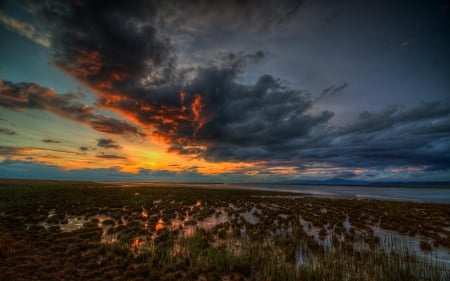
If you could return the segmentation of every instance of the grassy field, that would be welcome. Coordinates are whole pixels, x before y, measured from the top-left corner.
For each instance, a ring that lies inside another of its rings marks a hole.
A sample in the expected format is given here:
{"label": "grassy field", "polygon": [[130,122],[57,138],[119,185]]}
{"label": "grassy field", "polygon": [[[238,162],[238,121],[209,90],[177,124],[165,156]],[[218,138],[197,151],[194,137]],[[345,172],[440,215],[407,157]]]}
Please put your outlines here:
{"label": "grassy field", "polygon": [[2,180],[0,184],[0,280],[330,280],[450,280],[450,266],[432,257],[434,252],[450,252],[450,205],[387,201],[329,199],[274,192],[199,188],[194,186],[178,187],[156,186],[123,187],[116,185],[88,182],[28,181]]}

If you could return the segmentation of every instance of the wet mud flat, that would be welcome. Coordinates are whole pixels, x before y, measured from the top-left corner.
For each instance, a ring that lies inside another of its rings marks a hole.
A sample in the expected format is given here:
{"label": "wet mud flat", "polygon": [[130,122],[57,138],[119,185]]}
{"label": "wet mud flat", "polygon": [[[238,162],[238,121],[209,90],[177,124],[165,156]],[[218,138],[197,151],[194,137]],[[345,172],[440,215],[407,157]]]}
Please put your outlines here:
{"label": "wet mud flat", "polygon": [[378,200],[317,198],[307,195],[265,191],[210,188],[191,185],[171,187],[167,185],[137,186],[126,186],[89,182],[1,180],[0,188],[0,280],[327,280],[450,280],[450,204],[440,204]]}

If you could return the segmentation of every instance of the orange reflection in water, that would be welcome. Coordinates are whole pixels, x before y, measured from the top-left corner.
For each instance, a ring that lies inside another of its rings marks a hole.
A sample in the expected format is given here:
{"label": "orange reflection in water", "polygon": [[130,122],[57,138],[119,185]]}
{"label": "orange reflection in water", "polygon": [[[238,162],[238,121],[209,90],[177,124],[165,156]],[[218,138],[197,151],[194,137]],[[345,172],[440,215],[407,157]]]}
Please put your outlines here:
{"label": "orange reflection in water", "polygon": [[140,241],[139,239],[135,239],[131,245],[132,249],[133,248],[139,247],[145,244],[145,241]]}
{"label": "orange reflection in water", "polygon": [[186,237],[190,237],[193,236],[194,232],[195,234],[196,228],[195,226],[185,226],[184,229],[184,233]]}
{"label": "orange reflection in water", "polygon": [[156,231],[157,231],[164,228],[164,222],[162,218],[160,218],[158,222],[155,226]]}

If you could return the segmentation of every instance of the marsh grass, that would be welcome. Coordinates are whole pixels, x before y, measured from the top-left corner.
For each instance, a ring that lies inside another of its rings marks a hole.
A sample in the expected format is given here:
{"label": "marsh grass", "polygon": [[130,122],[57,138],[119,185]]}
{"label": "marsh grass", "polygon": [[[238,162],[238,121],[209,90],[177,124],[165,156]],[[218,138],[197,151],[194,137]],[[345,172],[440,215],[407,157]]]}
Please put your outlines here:
{"label": "marsh grass", "polygon": [[[409,225],[403,233],[424,233],[423,239],[445,245],[445,239],[430,235],[437,232],[448,236],[449,219],[448,206],[427,204],[377,201],[336,200],[313,198],[286,198],[285,194],[251,191],[162,187],[136,188],[105,187],[96,183],[0,181],[0,280],[212,280],[274,281],[279,280],[361,280],[414,280],[450,281],[450,267],[427,255],[419,255],[395,235],[386,235],[378,241],[368,225],[381,224],[390,231]],[[197,228],[190,237],[183,228],[147,229],[144,224],[154,225],[161,216],[167,223],[178,214],[184,215],[187,211],[193,220],[214,216],[217,207],[228,214],[228,220],[207,230],[198,228],[199,224],[188,226]],[[65,232],[61,225],[75,216],[86,222],[80,229]],[[318,240],[306,230],[299,219],[301,215],[312,227],[322,232]],[[111,243],[102,242],[105,227],[118,238]],[[240,218],[243,212],[252,212],[258,221],[257,225]],[[46,228],[41,223],[49,220],[49,214],[55,215]],[[143,205],[148,212],[148,218],[141,218]],[[349,218],[349,230],[342,223]],[[423,223],[429,216],[434,223]],[[334,234],[346,237],[342,242]],[[99,217],[109,219],[101,221]]]}
{"label": "marsh grass", "polygon": [[[176,235],[168,231],[160,234],[155,240],[151,240],[140,249],[136,259],[161,272],[169,270],[181,272],[181,276],[187,276],[190,269],[199,268],[206,272],[214,272],[222,276],[240,276],[246,280],[327,280],[331,281],[338,280],[403,280],[407,281],[422,280],[449,280],[450,274],[448,267],[430,258],[418,256],[399,245],[395,251],[387,251],[379,246],[374,247],[348,248],[334,247],[328,251],[317,247],[315,251],[308,248],[308,244],[303,240],[305,236],[287,235],[281,235],[262,241],[253,242],[243,238],[229,237],[223,242],[217,243],[210,231],[198,229],[193,236],[187,238]],[[288,249],[297,249],[303,252],[304,258],[301,263]],[[110,244],[111,249],[119,248],[125,250],[128,244]]]}

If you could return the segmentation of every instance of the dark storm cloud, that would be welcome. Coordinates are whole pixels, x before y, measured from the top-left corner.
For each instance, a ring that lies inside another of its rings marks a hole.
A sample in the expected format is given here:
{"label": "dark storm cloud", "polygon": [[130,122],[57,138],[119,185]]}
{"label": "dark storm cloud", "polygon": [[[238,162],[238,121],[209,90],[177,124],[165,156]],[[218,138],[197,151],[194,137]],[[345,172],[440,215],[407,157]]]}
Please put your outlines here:
{"label": "dark storm cloud", "polygon": [[49,111],[62,117],[88,125],[98,131],[111,134],[121,134],[139,136],[143,136],[143,133],[135,126],[123,121],[101,115],[95,113],[96,108],[75,102],[77,96],[73,94],[66,94],[62,95],[58,94],[53,90],[34,83],[15,83],[0,80],[0,107],[6,108],[12,110],[21,111],[27,109],[36,109]]}
{"label": "dark storm cloud", "polygon": [[87,147],[82,146],[78,148],[80,149],[79,150],[84,152],[89,150],[89,148]]}
{"label": "dark storm cloud", "polygon": [[159,8],[159,12],[156,14],[157,18],[156,22],[161,29],[166,27],[179,29],[185,32],[191,32],[196,28],[220,30],[227,28],[234,29],[238,28],[246,30],[265,30],[274,25],[280,24],[290,20],[294,15],[298,13],[302,5],[307,1],[297,0],[280,0],[258,1],[257,0],[243,1],[234,0],[230,1],[189,1],[178,0],[174,1],[165,1]]}
{"label": "dark storm cloud", "polygon": [[[379,112],[363,112],[355,123],[345,127],[331,128],[328,122],[334,115],[329,111],[314,113],[315,101],[304,91],[292,88],[284,81],[269,75],[261,75],[253,82],[244,83],[242,77],[246,67],[264,58],[263,51],[248,55],[244,53],[221,55],[210,64],[186,69],[178,61],[172,45],[179,37],[166,35],[166,31],[198,35],[200,26],[206,32],[214,31],[214,36],[227,36],[223,29],[266,29],[268,25],[281,23],[296,14],[302,2],[292,1],[165,1],[156,5],[151,1],[40,1],[28,5],[48,29],[53,63],[91,88],[99,95],[98,105],[114,110],[152,131],[152,136],[167,143],[171,152],[201,157],[210,161],[275,161],[306,168],[315,163],[323,163],[323,167],[359,167],[384,168],[393,165],[420,165],[427,169],[450,169],[449,103],[440,101],[419,103],[409,108],[393,106]],[[59,96],[44,103],[32,94],[25,103],[17,93],[13,99],[0,100],[0,106],[11,108],[52,108],[58,114],[74,120],[82,120],[102,132],[141,134],[137,128],[127,123],[93,114],[93,108],[71,103],[71,96]],[[319,99],[338,99],[350,84],[328,87],[320,94]],[[121,158],[115,155],[98,154],[99,158]],[[329,21],[335,20],[340,11],[330,15]],[[361,111],[356,105],[354,111]],[[21,84],[25,88],[33,86]]]}
{"label": "dark storm cloud", "polygon": [[92,119],[89,124],[92,128],[98,131],[110,134],[121,135],[128,135],[135,136],[144,137],[145,135],[138,127],[126,122],[110,117],[106,117],[102,115],[94,115]]}
{"label": "dark storm cloud", "polygon": [[[157,39],[153,21],[157,8],[152,1],[60,1],[56,0],[39,2],[31,1],[24,1],[30,10],[35,13],[50,34],[53,63],[72,75],[104,94],[120,93],[141,84],[140,80],[145,78],[149,74],[158,71],[170,75],[171,72],[159,68],[163,62],[169,62],[169,46],[166,41]],[[171,66],[169,63],[162,68]]]}
{"label": "dark storm cloud", "polygon": [[450,102],[444,101],[426,102],[422,101],[409,108],[405,109],[397,105],[393,105],[386,108],[382,111],[378,113],[373,113],[366,111],[361,113],[357,122],[344,130],[346,132],[350,132],[369,133],[391,128],[392,127],[398,125],[426,120],[441,118],[445,118],[450,116]]}
{"label": "dark storm cloud", "polygon": [[56,140],[50,139],[43,139],[42,142],[47,143],[51,143],[54,144],[59,143],[61,142]]}
{"label": "dark storm cloud", "polygon": [[317,127],[308,134],[297,138],[293,137],[274,143],[263,143],[248,145],[239,142],[227,144],[222,142],[217,145],[210,145],[205,151],[199,152],[205,157],[213,161],[229,160],[254,161],[267,161],[274,166],[286,166],[293,165],[302,169],[316,167],[319,162],[321,167],[373,168],[382,169],[398,166],[405,167],[414,166],[424,170],[448,170],[450,166],[450,107],[448,102],[421,102],[405,110],[400,107],[389,107],[379,112],[372,113],[364,112],[361,119],[347,127],[339,128],[325,127],[321,129]]}
{"label": "dark storm cloud", "polygon": [[121,149],[121,146],[114,141],[115,140],[102,138],[101,139],[97,139],[97,146],[104,148],[113,149]]}
{"label": "dark storm cloud", "polygon": [[420,165],[425,168],[442,169],[450,169],[450,102],[446,101],[439,102],[420,102],[409,108],[404,108],[397,106],[390,106],[377,113],[363,112],[355,123],[343,128],[336,128],[327,134],[315,137],[322,140],[309,143],[306,149],[298,150],[296,155],[303,159],[316,159],[339,166],[356,167],[376,167],[381,168],[393,165]]}
{"label": "dark storm cloud", "polygon": [[154,134],[171,144],[170,151],[175,151],[181,154],[198,154],[210,160],[224,160],[216,153],[220,149],[224,154],[228,154],[227,150],[242,150],[242,158],[250,157],[259,149],[266,151],[272,147],[287,143],[295,139],[307,136],[313,128],[323,125],[334,115],[330,112],[325,111],[315,115],[306,113],[312,107],[312,102],[308,94],[298,90],[290,89],[284,82],[269,75],[262,75],[253,85],[246,85],[239,82],[239,76],[247,60],[252,60],[261,53],[253,56],[243,55],[231,55],[219,66],[199,69],[196,78],[183,86],[185,90],[181,92],[176,91],[182,86],[177,86],[154,89],[150,93],[144,92],[135,92],[128,96],[129,101],[126,102],[102,99],[101,103],[131,115],[140,122],[155,129]]}
{"label": "dark storm cloud", "polygon": [[9,129],[4,128],[0,128],[0,134],[11,136],[18,134],[14,131]]}
{"label": "dark storm cloud", "polygon": [[219,20],[221,26],[229,26],[239,23],[243,26],[248,26],[252,23],[264,25],[274,24],[287,20],[297,12],[303,1],[202,1],[196,2],[184,1],[114,1],[23,1],[28,8],[37,16],[50,35],[52,60],[56,65],[95,89],[102,95],[126,95],[147,86],[162,85],[182,78],[183,71],[178,70],[170,41],[177,38],[164,38],[164,27],[176,30],[190,25],[200,18],[202,27],[212,26],[212,21]]}
{"label": "dark storm cloud", "polygon": [[[191,3],[184,1],[172,1],[157,6],[149,2],[137,2],[107,1],[96,2],[90,1],[48,1],[44,2],[25,2],[47,28],[50,35],[53,63],[93,88],[100,95],[99,104],[107,108],[117,110],[131,119],[136,119],[143,125],[153,130],[155,136],[171,145],[170,150],[185,154],[196,154],[212,159],[212,152],[218,148],[228,149],[234,146],[245,147],[245,153],[251,154],[255,147],[261,146],[264,151],[271,145],[285,142],[307,135],[311,129],[327,122],[334,114],[326,111],[314,116],[305,112],[313,105],[308,95],[299,90],[290,89],[284,82],[269,75],[263,75],[252,85],[243,85],[239,80],[245,66],[260,60],[264,57],[262,51],[251,54],[226,54],[216,61],[213,66],[194,69],[194,78],[186,79],[184,70],[177,66],[175,56],[171,53],[170,40],[160,37],[155,27],[183,25],[183,19],[189,23],[195,22],[195,14],[210,14],[212,21],[261,25],[278,24],[288,19],[297,12],[303,2],[299,1],[227,1]],[[89,123],[97,130],[102,130],[95,126],[97,119]],[[182,15],[192,15],[192,18],[182,19]],[[203,9],[209,13],[200,13]]]}

